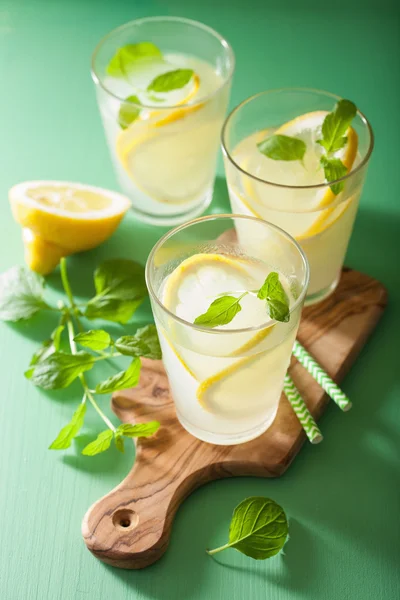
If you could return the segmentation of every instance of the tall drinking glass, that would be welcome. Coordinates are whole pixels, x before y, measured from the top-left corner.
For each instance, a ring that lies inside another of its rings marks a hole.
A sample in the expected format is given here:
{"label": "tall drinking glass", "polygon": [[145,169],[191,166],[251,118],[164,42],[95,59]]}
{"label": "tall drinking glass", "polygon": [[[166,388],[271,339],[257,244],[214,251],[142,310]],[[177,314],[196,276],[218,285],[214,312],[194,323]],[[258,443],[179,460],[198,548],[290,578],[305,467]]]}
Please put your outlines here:
{"label": "tall drinking glass", "polygon": [[186,19],[171,17],[151,17],[130,22],[112,31],[99,44],[94,52],[92,62],[92,75],[96,88],[98,103],[116,175],[122,190],[132,201],[132,207],[139,220],[162,225],[178,224],[201,214],[211,202],[221,127],[225,116],[234,66],[233,52],[226,40],[206,25]]}
{"label": "tall drinking glass", "polygon": [[[310,281],[306,303],[317,302],[329,295],[337,286],[353,226],[373,146],[373,132],[365,116],[359,110],[342,138],[343,146],[328,154],[324,146],[317,142],[322,138],[322,125],[326,116],[341,98],[328,93],[309,89],[281,89],[260,93],[244,101],[227,118],[222,131],[222,146],[232,212],[259,217],[277,225],[292,235],[303,248],[310,264]],[[325,157],[337,170],[327,181],[324,163]]]}
{"label": "tall drinking glass", "polygon": [[[146,265],[146,279],[163,354],[163,360],[168,376],[178,418],[185,429],[201,440],[216,444],[236,444],[250,440],[262,434],[274,420],[298,327],[309,276],[307,260],[295,240],[276,226],[252,217],[237,215],[220,215],[201,218],[180,226],[162,237],[151,252]],[[278,276],[287,298],[289,311],[286,322],[274,320],[265,302],[257,297],[257,291],[271,273]],[[194,323],[197,317],[205,313],[211,303],[228,295],[233,302],[238,301],[240,308],[229,322],[216,326]]]}

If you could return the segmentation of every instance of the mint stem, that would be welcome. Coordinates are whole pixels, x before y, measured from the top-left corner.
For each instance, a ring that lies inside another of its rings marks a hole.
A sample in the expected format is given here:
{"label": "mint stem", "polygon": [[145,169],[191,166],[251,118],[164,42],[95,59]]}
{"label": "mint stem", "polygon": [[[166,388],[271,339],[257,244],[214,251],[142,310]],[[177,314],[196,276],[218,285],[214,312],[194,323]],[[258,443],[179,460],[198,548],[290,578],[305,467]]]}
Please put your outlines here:
{"label": "mint stem", "polygon": [[80,312],[75,302],[70,284],[68,277],[67,268],[67,262],[65,257],[61,257],[60,266],[61,278],[64,289],[69,301],[71,308],[72,312],[74,316],[79,330],[83,332],[83,327],[80,321],[79,316]]}
{"label": "mint stem", "polygon": [[230,543],[228,543],[224,545],[215,549],[211,550],[206,550],[206,551],[209,555],[213,555],[226,549],[230,547]]}
{"label": "mint stem", "polygon": [[[90,402],[96,411],[109,428],[114,432],[117,430],[110,420],[103,412],[98,405],[92,394],[84,376],[82,372],[79,376],[84,391]],[[74,340],[75,334],[72,319],[68,317],[67,326],[70,346],[72,355],[77,353],[76,344]],[[97,357],[101,359],[103,357]]]}

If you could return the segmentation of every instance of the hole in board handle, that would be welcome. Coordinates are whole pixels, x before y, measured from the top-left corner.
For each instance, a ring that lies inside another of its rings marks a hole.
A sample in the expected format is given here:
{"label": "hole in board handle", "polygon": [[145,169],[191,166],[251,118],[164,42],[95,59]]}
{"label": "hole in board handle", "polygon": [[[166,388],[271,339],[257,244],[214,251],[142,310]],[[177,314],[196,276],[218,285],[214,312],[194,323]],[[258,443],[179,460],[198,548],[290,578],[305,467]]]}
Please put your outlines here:
{"label": "hole in board handle", "polygon": [[122,531],[126,531],[134,529],[138,525],[139,521],[139,516],[133,510],[129,509],[120,509],[115,512],[112,517],[112,521],[114,526]]}

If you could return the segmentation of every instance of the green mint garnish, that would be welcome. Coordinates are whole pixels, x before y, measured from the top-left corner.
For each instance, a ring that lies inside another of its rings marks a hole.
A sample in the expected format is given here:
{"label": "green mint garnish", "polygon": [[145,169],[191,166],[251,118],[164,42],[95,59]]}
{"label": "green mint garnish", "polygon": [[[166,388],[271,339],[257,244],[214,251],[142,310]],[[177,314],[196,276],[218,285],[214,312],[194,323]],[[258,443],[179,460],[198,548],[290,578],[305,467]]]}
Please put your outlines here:
{"label": "green mint garnish", "polygon": [[107,67],[107,73],[114,77],[124,77],[139,63],[137,62],[144,59],[157,58],[162,59],[162,54],[159,48],[150,42],[139,42],[141,43],[127,45],[118,49],[109,63]]}
{"label": "green mint garnish", "polygon": [[357,109],[354,103],[343,98],[342,100],[338,101],[332,112],[325,117],[322,127],[322,134],[323,138],[317,141],[326,151],[327,154],[333,153],[341,149],[347,143],[347,138],[345,135],[353,119],[356,115]]}
{"label": "green mint garnish", "polygon": [[257,297],[262,300],[266,300],[271,318],[277,321],[284,322],[288,322],[290,318],[289,303],[287,295],[279,279],[278,273],[272,271],[267,277],[263,285],[258,292]]}
{"label": "green mint garnish", "polygon": [[239,301],[248,294],[257,294],[258,299],[266,301],[269,314],[272,319],[282,322],[288,322],[290,318],[289,301],[287,296],[279,279],[279,275],[275,272],[271,272],[259,290],[253,291],[244,291],[238,298],[231,295],[222,296],[213,301],[206,312],[195,319],[194,324],[201,325],[212,328],[230,323],[236,315],[242,308]]}
{"label": "green mint garnish", "polygon": [[177,69],[162,74],[158,76],[148,85],[147,90],[148,92],[163,93],[175,90],[180,89],[189,83],[194,74],[194,71],[190,69]]}
{"label": "green mint garnish", "polygon": [[110,446],[112,440],[114,436],[114,432],[110,429],[109,429],[100,433],[95,440],[91,442],[82,450],[82,454],[88,456],[93,456],[102,452],[106,451]]}
{"label": "green mint garnish", "polygon": [[84,372],[91,369],[95,363],[93,355],[85,352],[79,352],[72,354],[59,351],[52,354],[44,360],[38,362],[26,371],[25,376],[36,386],[49,390],[63,389],[67,387],[80,375]]}
{"label": "green mint garnish", "polygon": [[283,135],[272,135],[256,145],[261,153],[271,159],[276,160],[289,161],[302,160],[306,151],[306,145],[304,141],[300,139]]}
{"label": "green mint garnish", "polygon": [[85,347],[95,351],[99,351],[107,349],[110,345],[112,340],[110,335],[106,331],[102,330],[88,330],[90,331],[79,333],[76,337],[75,335],[74,341]]}
{"label": "green mint garnish", "polygon": [[[331,155],[345,146],[347,142],[347,136],[345,135],[353,119],[356,115],[357,109],[354,103],[345,99],[341,99],[335,106],[332,112],[325,117],[322,127],[322,139],[316,141],[325,149],[325,154],[321,156],[320,163],[324,170],[325,177],[328,182],[334,181],[343,177],[347,172],[347,168],[339,158],[332,157]],[[333,194],[338,195],[344,188],[344,181],[330,185]]]}
{"label": "green mint garnish", "polygon": [[84,423],[84,419],[86,411],[86,403],[81,403],[74,413],[70,422],[65,426],[61,430],[56,438],[49,447],[49,449],[60,450],[69,448],[73,439],[77,436]]}
{"label": "green mint garnish", "polygon": [[111,259],[103,262],[101,266],[95,271],[94,280],[96,291],[96,296],[87,303],[84,314],[87,318],[92,319],[100,318],[125,324],[129,321],[133,314],[146,297],[147,292],[144,275],[144,268],[134,261],[122,259]]}
{"label": "green mint garnish", "polygon": [[210,306],[206,312],[195,319],[194,324],[206,326],[211,328],[221,326],[230,323],[236,315],[237,313],[241,311],[240,300],[245,294],[243,294],[237,298],[233,296],[228,295],[218,298],[212,302]]}
{"label": "green mint garnish", "polygon": [[[68,448],[83,426],[88,404],[92,406],[108,428],[99,434],[96,439],[84,448],[83,454],[91,456],[110,448],[112,440],[119,451],[124,452],[124,438],[152,435],[159,428],[159,423],[155,422],[115,427],[96,401],[95,395],[109,393],[138,384],[141,366],[140,357],[161,359],[161,350],[155,326],[151,325],[138,329],[134,335],[123,336],[115,340],[103,328],[86,331],[80,317],[98,318],[115,322],[127,322],[147,295],[143,267],[134,261],[123,259],[113,259],[103,262],[94,273],[96,295],[85,303],[76,304],[67,274],[66,259],[62,258],[60,264],[61,278],[66,297],[54,307],[44,301],[44,278],[23,267],[13,267],[0,276],[0,319],[6,321],[28,319],[40,311],[59,315],[59,324],[33,355],[25,375],[34,385],[49,390],[64,389],[78,379],[83,389],[82,400],[68,424],[64,426],[49,447],[53,450],[62,450]],[[98,362],[123,355],[132,357],[130,365],[124,370],[96,385],[94,391],[86,383],[86,372],[93,369]],[[65,343],[68,332],[69,351],[60,349]],[[77,350],[77,344],[89,349],[92,353]],[[75,323],[80,328],[80,333],[75,335]]]}
{"label": "green mint garnish", "polygon": [[288,537],[288,523],[284,510],[271,499],[260,497],[250,497],[241,502],[234,511],[229,530],[229,542],[220,547],[212,550],[207,550],[208,554],[213,555],[229,548],[233,548],[250,557],[257,560],[265,560],[279,553],[282,549]]}
{"label": "green mint garnish", "polygon": [[[328,182],[335,181],[345,176],[347,172],[347,169],[340,159],[336,158],[328,158],[323,155],[320,160],[320,163],[324,170],[325,177]],[[344,186],[344,181],[340,181],[330,186],[331,189],[334,194],[337,195],[343,190]]]}
{"label": "green mint garnish", "polygon": [[121,104],[118,115],[118,122],[121,128],[125,129],[133,122],[138,118],[140,114],[140,110],[137,105],[141,103],[139,99],[136,95],[131,95],[126,98],[123,104]]}
{"label": "green mint garnish", "polygon": [[147,325],[145,327],[138,329],[135,335],[123,336],[117,339],[115,343],[116,349],[123,355],[135,357],[143,357],[155,360],[161,360],[161,349],[155,325]]}
{"label": "green mint garnish", "polygon": [[43,300],[44,287],[45,283],[43,277],[29,270],[28,268],[16,266],[11,268],[0,276],[0,319],[7,321],[16,321],[22,319],[28,319],[41,310],[49,306]]}
{"label": "green mint garnish", "polygon": [[139,379],[141,367],[140,358],[135,357],[127,369],[124,371],[119,372],[115,375],[108,378],[104,381],[96,385],[95,390],[96,394],[105,394],[124,389],[137,386]]}

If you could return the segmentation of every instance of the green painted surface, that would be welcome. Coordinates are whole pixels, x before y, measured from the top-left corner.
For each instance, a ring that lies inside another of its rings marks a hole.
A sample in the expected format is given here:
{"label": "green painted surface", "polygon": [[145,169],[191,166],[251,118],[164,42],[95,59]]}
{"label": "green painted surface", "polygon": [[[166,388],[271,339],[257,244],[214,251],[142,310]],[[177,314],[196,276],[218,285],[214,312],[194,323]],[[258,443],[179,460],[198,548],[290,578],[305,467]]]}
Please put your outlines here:
{"label": "green painted surface", "polygon": [[[182,0],[59,0],[0,0],[0,187],[2,199],[0,218],[0,270],[23,261],[20,234],[7,206],[7,190],[13,183],[32,178],[76,180],[116,188],[97,111],[89,71],[91,49],[108,30],[135,17],[156,14],[182,15],[204,21],[226,35],[238,56],[231,106],[260,89],[291,85],[313,86],[353,99],[370,118],[378,140],[346,263],[380,279],[389,288],[390,304],[382,321],[343,384],[355,407],[345,416],[332,405],[320,422],[326,439],[319,447],[306,446],[282,480],[263,480],[252,478],[215,482],[194,493],[178,512],[169,551],[159,563],[142,572],[125,572],[103,565],[87,552],[80,535],[80,521],[89,505],[117,484],[130,468],[132,453],[121,456],[114,452],[92,459],[78,456],[84,441],[64,454],[47,451],[47,445],[68,418],[77,399],[77,388],[60,395],[46,394],[32,387],[21,375],[32,352],[49,327],[39,318],[32,324],[0,327],[0,370],[2,389],[0,408],[0,597],[5,600],[162,599],[230,599],[393,600],[399,597],[399,537],[398,501],[399,481],[400,385],[398,375],[398,338],[400,331],[399,229],[400,225],[398,142],[400,127],[400,75],[397,69],[400,46],[399,8],[396,1],[356,1],[236,0],[189,2]],[[284,554],[265,562],[255,562],[231,550],[219,556],[219,564],[205,555],[204,548],[224,544],[233,507],[246,496],[269,495],[284,506],[290,518],[291,539]],[[83,296],[90,293],[87,275],[104,256],[130,256],[143,260],[161,231],[138,225],[128,218],[114,237],[99,250],[70,260],[74,289]],[[216,212],[227,206],[225,184],[220,178],[212,210]],[[57,277],[51,277],[49,286],[58,292]],[[149,318],[148,307],[138,317]],[[92,430],[101,424],[92,419]]]}

